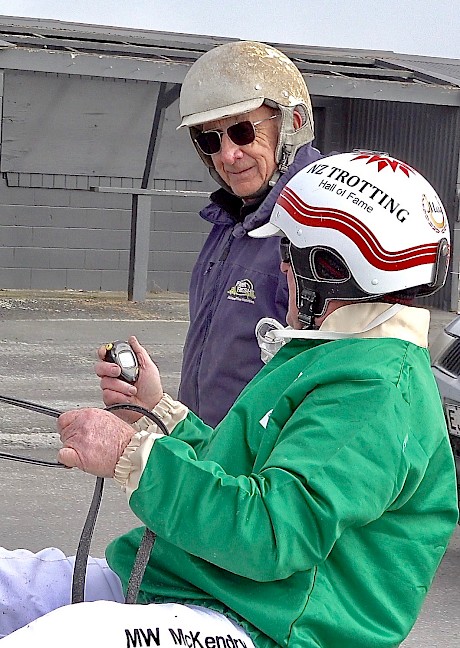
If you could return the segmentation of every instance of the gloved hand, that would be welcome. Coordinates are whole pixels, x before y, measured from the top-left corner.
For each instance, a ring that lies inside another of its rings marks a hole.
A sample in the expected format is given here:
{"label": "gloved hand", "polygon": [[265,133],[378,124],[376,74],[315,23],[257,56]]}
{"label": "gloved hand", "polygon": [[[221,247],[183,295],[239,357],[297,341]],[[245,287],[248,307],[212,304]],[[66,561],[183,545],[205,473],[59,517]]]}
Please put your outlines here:
{"label": "gloved hand", "polygon": [[132,427],[110,412],[95,408],[83,408],[63,413],[57,420],[57,425],[61,440],[64,446],[58,453],[58,461],[69,467],[76,467],[83,471],[99,477],[113,477],[116,464],[136,431]]}
{"label": "gloved hand", "polygon": [[[136,337],[132,336],[127,340],[137,357],[139,365],[139,375],[134,386],[118,378],[121,372],[120,367],[113,363],[105,361],[106,347],[102,345],[98,350],[99,361],[95,366],[95,372],[100,378],[100,384],[102,391],[103,401],[106,406],[122,403],[136,404],[151,411],[163,396],[163,390],[158,369],[145,349],[139,343]],[[140,418],[141,414],[125,410],[120,410],[115,414],[123,420],[132,423]]]}

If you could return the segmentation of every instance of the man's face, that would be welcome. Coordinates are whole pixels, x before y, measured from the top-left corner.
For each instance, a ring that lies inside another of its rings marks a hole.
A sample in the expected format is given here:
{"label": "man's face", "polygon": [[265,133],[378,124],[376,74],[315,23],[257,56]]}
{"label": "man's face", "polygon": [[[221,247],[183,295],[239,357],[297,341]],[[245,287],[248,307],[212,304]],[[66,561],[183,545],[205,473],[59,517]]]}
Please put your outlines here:
{"label": "man's face", "polygon": [[272,119],[255,126],[256,136],[254,141],[248,145],[239,146],[233,142],[225,132],[227,128],[235,123],[248,120],[254,122],[265,119],[274,115],[276,111],[265,105],[253,111],[239,115],[202,124],[202,130],[206,131],[215,129],[223,131],[221,150],[217,153],[211,156],[216,171],[226,184],[230,186],[234,194],[244,199],[249,199],[267,188],[270,179],[277,168],[275,156],[279,130],[279,119]]}

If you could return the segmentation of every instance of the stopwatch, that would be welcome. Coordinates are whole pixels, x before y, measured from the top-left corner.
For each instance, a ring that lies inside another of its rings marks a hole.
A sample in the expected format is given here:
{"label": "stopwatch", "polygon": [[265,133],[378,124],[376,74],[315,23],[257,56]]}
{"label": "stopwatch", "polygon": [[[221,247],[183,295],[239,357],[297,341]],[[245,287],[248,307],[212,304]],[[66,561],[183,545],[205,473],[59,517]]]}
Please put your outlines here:
{"label": "stopwatch", "polygon": [[134,383],[137,379],[139,372],[139,367],[137,357],[132,348],[129,344],[123,341],[117,341],[106,344],[106,351],[105,360],[117,364],[121,369],[121,373],[119,377],[129,383]]}

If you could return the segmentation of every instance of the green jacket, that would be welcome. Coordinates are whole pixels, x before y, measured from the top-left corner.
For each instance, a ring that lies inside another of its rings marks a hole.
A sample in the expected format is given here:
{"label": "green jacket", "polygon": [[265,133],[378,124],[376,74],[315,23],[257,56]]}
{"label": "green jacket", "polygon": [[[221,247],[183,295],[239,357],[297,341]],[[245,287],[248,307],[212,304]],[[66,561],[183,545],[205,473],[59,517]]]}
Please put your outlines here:
{"label": "green jacket", "polygon": [[[139,519],[158,535],[142,585],[139,602],[175,601],[206,606],[222,612],[243,626],[259,648],[277,645],[293,648],[362,648],[399,646],[413,625],[457,521],[455,471],[438,392],[431,371],[428,350],[405,340],[392,338],[327,340],[292,340],[251,381],[220,425],[213,431],[177,402],[171,435],[152,442],[150,431],[138,433],[128,464],[136,457],[138,469],[128,468],[126,480],[130,506]],[[107,560],[126,586],[143,529],[138,528],[109,544]]]}

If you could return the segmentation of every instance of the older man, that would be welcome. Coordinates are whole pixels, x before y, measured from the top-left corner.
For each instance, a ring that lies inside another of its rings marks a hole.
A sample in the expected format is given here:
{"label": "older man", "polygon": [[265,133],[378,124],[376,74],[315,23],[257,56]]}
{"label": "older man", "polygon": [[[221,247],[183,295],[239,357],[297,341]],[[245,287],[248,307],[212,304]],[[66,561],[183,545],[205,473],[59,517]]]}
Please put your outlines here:
{"label": "older man", "polygon": [[192,272],[190,287],[190,325],[184,349],[179,398],[208,424],[214,426],[222,419],[242,389],[262,366],[253,328],[263,315],[284,321],[287,310],[287,289],[285,277],[279,272],[276,241],[252,239],[247,233],[268,221],[273,206],[284,185],[292,175],[321,155],[311,144],[314,137],[312,109],[307,87],[297,67],[283,54],[273,47],[258,42],[232,42],[211,50],[198,59],[190,69],[183,83],[180,100],[181,127],[188,127],[195,148],[212,176],[223,187],[211,195],[211,202],[199,215],[213,226]]}

